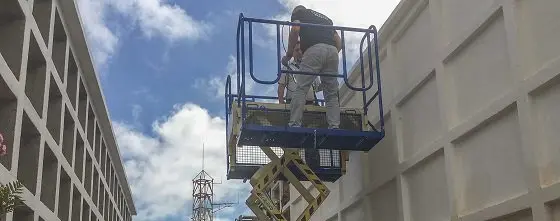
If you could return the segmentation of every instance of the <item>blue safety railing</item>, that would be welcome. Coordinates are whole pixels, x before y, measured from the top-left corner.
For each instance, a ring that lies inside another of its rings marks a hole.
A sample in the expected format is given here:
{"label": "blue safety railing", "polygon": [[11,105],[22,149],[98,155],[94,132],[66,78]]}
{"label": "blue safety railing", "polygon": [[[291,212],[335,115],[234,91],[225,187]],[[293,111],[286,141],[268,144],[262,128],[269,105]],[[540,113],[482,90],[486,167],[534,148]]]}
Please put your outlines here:
{"label": "blue safety railing", "polygon": [[[226,82],[225,100],[226,116],[226,125],[229,125],[229,117],[234,101],[241,109],[241,116],[242,128],[244,128],[248,109],[246,101],[255,101],[255,99],[274,100],[279,97],[270,96],[246,95],[246,67],[248,62],[249,77],[254,81],[260,84],[276,84],[280,79],[282,73],[305,75],[337,77],[343,79],[345,85],[351,90],[361,92],[362,98],[363,112],[367,116],[370,106],[377,98],[379,109],[380,128],[376,129],[372,123],[368,122],[369,126],[382,137],[384,136],[384,128],[383,109],[378,44],[378,33],[376,27],[372,25],[368,29],[337,26],[332,26],[304,23],[300,23],[243,17],[245,16],[241,13],[238,21],[236,41],[237,46],[236,50],[237,58],[237,90],[235,94],[232,93],[231,84],[231,78],[229,75]],[[329,28],[340,32],[342,46],[341,50],[342,54],[342,74],[334,75],[299,71],[283,70],[281,64],[281,39],[280,30],[281,26],[319,27],[324,28]],[[271,80],[265,80],[257,78],[254,73],[253,62],[253,23],[268,24],[276,26],[277,43],[276,47],[277,65],[276,63],[277,73],[276,78]],[[348,75],[346,56],[345,36],[345,32],[364,33],[360,43],[360,53],[359,53],[361,85],[358,88],[350,83]],[[377,80],[377,87],[372,97],[368,99],[366,92],[373,88]],[[366,80],[364,63],[367,62],[370,77]],[[367,59],[364,59],[364,44],[367,48]],[[248,53],[248,57],[246,54],[246,43],[247,39]],[[371,39],[373,34],[373,46]],[[374,70],[370,67],[375,67],[375,76]],[[326,101],[322,100],[320,102],[324,103]],[[245,28],[247,28],[248,37]]]}

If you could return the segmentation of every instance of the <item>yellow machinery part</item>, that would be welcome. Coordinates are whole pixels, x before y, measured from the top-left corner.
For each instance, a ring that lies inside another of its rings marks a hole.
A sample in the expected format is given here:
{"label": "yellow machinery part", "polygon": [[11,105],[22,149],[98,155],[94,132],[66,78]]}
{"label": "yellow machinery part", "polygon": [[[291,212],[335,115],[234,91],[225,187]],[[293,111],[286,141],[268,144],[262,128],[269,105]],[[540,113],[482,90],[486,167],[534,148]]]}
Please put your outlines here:
{"label": "yellow machinery part", "polygon": [[262,208],[262,204],[259,203],[259,199],[253,194],[252,193],[246,201],[246,204],[257,217],[259,221],[270,221],[270,219],[268,215],[264,212]]}
{"label": "yellow machinery part", "polygon": [[[253,187],[251,198],[256,198],[257,203],[264,205],[264,211],[260,212],[261,214],[266,213],[271,214],[275,220],[282,221],[286,220],[281,211],[276,208],[272,201],[264,192],[278,177],[282,173],[288,180],[300,193],[309,204],[297,219],[297,221],[307,221],[316,211],[321,204],[326,199],[330,192],[326,186],[301,158],[297,149],[292,149],[284,148],[284,155],[279,158],[274,153],[271,148],[267,147],[260,147],[272,161],[263,167],[252,177],[250,182]],[[312,184],[319,192],[318,196],[315,199],[311,194],[296,177],[288,167],[289,163],[293,163],[298,169]]]}

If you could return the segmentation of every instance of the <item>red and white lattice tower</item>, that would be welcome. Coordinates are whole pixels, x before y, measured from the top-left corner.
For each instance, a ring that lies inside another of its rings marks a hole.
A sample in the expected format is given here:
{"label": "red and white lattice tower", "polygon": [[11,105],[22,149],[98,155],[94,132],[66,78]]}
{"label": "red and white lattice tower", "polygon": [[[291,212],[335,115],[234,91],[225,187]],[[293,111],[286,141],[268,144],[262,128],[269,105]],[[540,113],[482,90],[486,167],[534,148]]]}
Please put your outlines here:
{"label": "red and white lattice tower", "polygon": [[213,186],[214,182],[213,178],[203,169],[193,180],[193,197],[192,220],[195,221],[212,221],[214,216],[213,212],[214,210],[213,205],[214,207],[213,198],[214,194],[214,190]]}
{"label": "red and white lattice tower", "polygon": [[234,205],[234,203],[214,203],[214,184],[220,184],[218,183],[214,183],[214,178],[204,170],[204,147],[203,145],[202,171],[197,174],[193,180],[193,193],[192,216],[191,220],[196,221],[214,221],[214,214],[218,211],[224,208]]}

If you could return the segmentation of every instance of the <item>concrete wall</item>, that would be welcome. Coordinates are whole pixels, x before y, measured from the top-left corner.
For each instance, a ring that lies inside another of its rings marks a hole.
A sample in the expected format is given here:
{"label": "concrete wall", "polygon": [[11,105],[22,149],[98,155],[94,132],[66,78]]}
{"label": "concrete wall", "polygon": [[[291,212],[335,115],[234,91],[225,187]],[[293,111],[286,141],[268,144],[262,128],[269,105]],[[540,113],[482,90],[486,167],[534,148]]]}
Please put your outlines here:
{"label": "concrete wall", "polygon": [[[381,67],[387,136],[383,141],[367,153],[355,152],[350,155],[348,173],[331,186],[332,193],[312,220],[380,220],[395,221],[484,220],[551,221],[560,219],[560,111],[560,0],[403,0],[381,30]],[[344,106],[360,106],[362,98],[343,88],[341,92]],[[301,208],[304,202],[295,200],[292,208]],[[379,121],[375,111],[370,115],[373,122]],[[292,219],[300,214],[292,210]]]}
{"label": "concrete wall", "polygon": [[98,220],[115,221],[131,221],[135,210],[118,151],[107,115],[106,109],[83,35],[77,11],[73,1],[42,0],[3,0],[0,7],[0,131],[4,136],[8,154],[0,157],[0,183],[4,184],[18,179],[25,187],[23,194],[25,205],[0,219],[10,221],[94,221]]}

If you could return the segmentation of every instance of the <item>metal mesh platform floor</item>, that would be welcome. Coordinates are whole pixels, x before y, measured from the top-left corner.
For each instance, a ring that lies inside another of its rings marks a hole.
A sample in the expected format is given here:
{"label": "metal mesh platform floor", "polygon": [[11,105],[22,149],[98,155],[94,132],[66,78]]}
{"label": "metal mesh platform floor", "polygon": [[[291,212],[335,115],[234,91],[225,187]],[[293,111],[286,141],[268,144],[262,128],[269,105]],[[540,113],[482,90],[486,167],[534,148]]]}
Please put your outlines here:
{"label": "metal mesh platform floor", "polygon": [[[262,150],[260,147],[254,146],[242,146],[236,148],[236,163],[230,166],[230,171],[228,171],[228,179],[250,179],[257,170],[271,161]],[[316,152],[318,156],[314,171],[321,179],[330,182],[337,180],[342,175],[341,164],[341,153],[337,150],[329,150],[321,149]],[[300,149],[300,156],[304,162],[308,163],[307,161],[313,154],[313,150],[308,150]],[[275,152],[278,157],[282,156],[283,152],[282,148],[276,147],[270,148]],[[296,173],[294,174],[300,179],[306,180],[305,175]],[[286,180],[282,176],[281,179]]]}
{"label": "metal mesh platform floor", "polygon": [[[227,175],[227,179],[245,179],[249,180],[262,166],[258,165],[238,165],[233,168],[235,170],[230,170]],[[325,182],[333,182],[339,179],[342,175],[341,168],[320,168],[318,169],[314,169],[314,171],[321,180]],[[295,169],[291,168],[289,170],[294,171],[294,175],[301,181],[309,181],[306,177]],[[283,181],[287,181],[287,179],[281,175],[279,179]]]}
{"label": "metal mesh platform floor", "polygon": [[307,105],[303,114],[302,128],[287,127],[290,116],[290,110],[289,105],[262,103],[248,103],[246,109],[246,119],[241,123],[241,108],[234,105],[232,115],[233,123],[241,126],[239,127],[232,126],[230,134],[237,136],[229,136],[236,140],[230,141],[231,145],[242,146],[287,147],[292,148],[315,149],[345,150],[352,151],[368,151],[383,138],[384,133],[375,131],[363,131],[367,121],[361,110],[353,108],[341,108],[340,117],[340,129],[328,129],[326,114],[327,108],[322,106],[317,106]]}
{"label": "metal mesh platform floor", "polygon": [[[286,106],[280,105],[281,107],[269,105],[268,106],[252,107],[251,106],[247,108],[247,117],[244,123],[252,125],[269,126],[285,126],[288,124],[290,116],[290,109]],[[312,107],[307,106],[302,117],[302,126],[310,128],[328,128],[326,113],[327,108],[323,107],[311,106]],[[340,128],[345,130],[358,131],[362,131],[362,115],[357,110],[351,109],[342,109],[340,116]]]}
{"label": "metal mesh platform floor", "polygon": [[374,131],[355,131],[339,129],[333,130],[334,129],[317,128],[265,126],[247,124],[241,130],[238,145],[259,146],[271,147],[276,146],[290,147],[308,149],[328,149],[337,150],[360,151],[368,151],[380,141],[384,137],[383,133]]}
{"label": "metal mesh platform floor", "polygon": [[[259,147],[255,146],[244,146],[236,148],[236,163],[240,165],[260,165],[258,166],[269,164],[270,160],[263,151]],[[341,167],[340,160],[340,151],[336,150],[330,150],[322,149],[318,150],[319,156],[319,167]],[[282,148],[276,147],[271,147],[271,148],[279,158],[284,154]],[[303,149],[299,149],[300,156],[305,163],[306,160],[306,151]]]}

